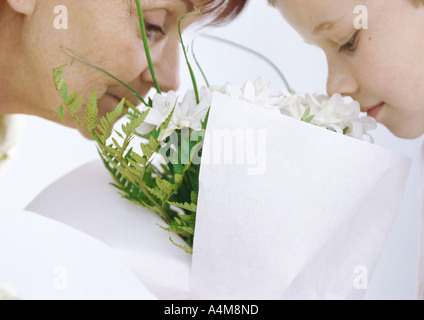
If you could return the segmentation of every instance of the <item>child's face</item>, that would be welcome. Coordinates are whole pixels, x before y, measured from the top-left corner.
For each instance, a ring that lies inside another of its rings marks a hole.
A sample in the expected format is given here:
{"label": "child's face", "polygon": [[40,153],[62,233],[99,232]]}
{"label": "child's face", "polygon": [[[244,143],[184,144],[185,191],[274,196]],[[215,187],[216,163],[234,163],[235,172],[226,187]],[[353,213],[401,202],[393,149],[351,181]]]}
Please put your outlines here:
{"label": "child's face", "polygon": [[[309,43],[319,46],[326,53],[328,64],[328,81],[327,86],[328,94],[339,93],[350,96],[359,101],[362,111],[375,118],[399,137],[411,139],[424,134],[424,9],[417,9],[407,0],[277,0],[275,4],[287,20],[304,38]],[[364,4],[368,12],[368,28],[356,29],[354,22],[365,12],[355,13],[354,8]],[[328,21],[334,24],[322,24]]]}

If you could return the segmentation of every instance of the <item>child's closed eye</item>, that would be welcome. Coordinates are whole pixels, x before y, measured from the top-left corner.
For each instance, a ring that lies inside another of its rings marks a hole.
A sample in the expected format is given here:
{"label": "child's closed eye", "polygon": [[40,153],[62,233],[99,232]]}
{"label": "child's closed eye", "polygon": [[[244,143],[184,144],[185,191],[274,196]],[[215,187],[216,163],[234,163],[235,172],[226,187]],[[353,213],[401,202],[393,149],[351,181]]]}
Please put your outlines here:
{"label": "child's closed eye", "polygon": [[357,49],[359,34],[360,30],[358,30],[349,40],[349,41],[345,43],[346,44],[340,46],[339,51],[339,53],[344,53],[342,52],[349,53],[353,53]]}

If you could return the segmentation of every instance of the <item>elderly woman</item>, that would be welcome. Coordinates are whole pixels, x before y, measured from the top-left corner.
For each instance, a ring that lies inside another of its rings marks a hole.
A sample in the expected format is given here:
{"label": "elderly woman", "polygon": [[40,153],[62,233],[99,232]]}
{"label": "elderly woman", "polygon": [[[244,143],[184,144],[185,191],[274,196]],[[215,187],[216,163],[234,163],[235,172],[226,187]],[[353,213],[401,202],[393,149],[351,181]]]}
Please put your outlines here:
{"label": "elderly woman", "polygon": [[[53,121],[58,121],[57,110],[60,100],[52,80],[52,69],[67,63],[64,75],[71,91],[77,91],[87,102],[93,90],[97,90],[99,113],[103,115],[112,110],[121,98],[125,97],[135,104],[139,103],[131,92],[110,77],[83,63],[72,63],[72,58],[63,51],[66,49],[96,65],[100,66],[133,88],[142,96],[146,95],[153,84],[144,51],[135,0],[89,0],[0,0],[0,159],[7,157],[8,148],[5,140],[7,136],[8,117],[3,116],[17,113],[35,115]],[[247,0],[141,0],[152,59],[160,87],[164,91],[177,89],[179,82],[179,49],[178,22],[183,15],[198,8],[203,14],[201,19],[210,24],[216,24],[230,20],[239,14]],[[66,28],[57,21],[59,13],[68,20]],[[184,28],[200,18],[191,16],[184,21]],[[65,117],[63,124],[73,127],[75,123],[70,119]]]}

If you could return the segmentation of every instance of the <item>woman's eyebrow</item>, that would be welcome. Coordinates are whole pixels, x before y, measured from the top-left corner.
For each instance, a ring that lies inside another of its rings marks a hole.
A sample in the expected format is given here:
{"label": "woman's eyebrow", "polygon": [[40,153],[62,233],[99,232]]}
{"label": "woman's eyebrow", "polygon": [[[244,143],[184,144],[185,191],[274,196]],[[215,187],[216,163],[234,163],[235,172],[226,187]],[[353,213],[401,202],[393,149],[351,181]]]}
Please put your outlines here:
{"label": "woman's eyebrow", "polygon": [[185,3],[186,6],[189,12],[190,11],[192,10],[197,7],[195,5],[193,1],[194,0],[179,0],[184,3]]}
{"label": "woman's eyebrow", "polygon": [[[187,9],[187,11],[192,11],[195,6],[193,0],[171,0],[173,1],[167,0],[149,0],[148,3],[150,4],[154,4],[157,6],[165,5],[171,8],[171,10],[174,10],[178,8],[182,5],[184,5]],[[129,1],[131,8],[131,12],[137,12],[137,8],[136,1],[134,0],[129,0]]]}

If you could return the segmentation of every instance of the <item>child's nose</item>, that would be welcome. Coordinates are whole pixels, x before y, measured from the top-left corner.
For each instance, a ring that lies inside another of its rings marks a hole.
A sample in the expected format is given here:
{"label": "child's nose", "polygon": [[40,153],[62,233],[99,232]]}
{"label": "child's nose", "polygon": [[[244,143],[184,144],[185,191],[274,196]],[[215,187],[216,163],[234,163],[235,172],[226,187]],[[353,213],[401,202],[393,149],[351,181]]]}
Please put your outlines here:
{"label": "child's nose", "polygon": [[327,91],[328,95],[330,96],[336,93],[338,93],[344,96],[351,96],[359,90],[359,86],[353,75],[349,71],[349,70],[339,63],[329,62],[328,65],[329,66],[328,70]]}

